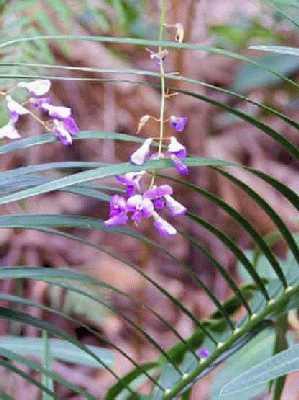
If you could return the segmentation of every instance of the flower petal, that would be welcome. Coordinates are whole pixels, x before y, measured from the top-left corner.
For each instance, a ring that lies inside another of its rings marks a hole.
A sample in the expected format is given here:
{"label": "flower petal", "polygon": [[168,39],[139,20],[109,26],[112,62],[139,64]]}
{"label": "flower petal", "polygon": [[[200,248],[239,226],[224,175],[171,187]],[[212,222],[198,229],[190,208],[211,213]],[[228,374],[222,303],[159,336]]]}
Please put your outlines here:
{"label": "flower petal", "polygon": [[114,216],[127,211],[127,202],[125,198],[121,196],[117,195],[113,195],[110,200],[110,216]]}
{"label": "flower petal", "polygon": [[55,106],[48,103],[45,103],[40,107],[44,110],[48,112],[49,116],[54,118],[61,119],[66,119],[70,117],[71,115],[71,108],[66,107],[62,106]]}
{"label": "flower petal", "polygon": [[161,236],[175,235],[177,232],[177,231],[174,227],[161,217],[156,212],[153,214],[154,220],[154,225],[157,229],[159,232]]}
{"label": "flower petal", "polygon": [[29,114],[29,110],[28,110],[20,104],[14,100],[11,96],[7,95],[6,98],[7,103],[7,107],[10,113],[11,117],[11,119],[15,122],[17,122],[19,116]]}
{"label": "flower petal", "polygon": [[170,139],[170,142],[168,148],[168,152],[175,155],[180,158],[184,158],[187,156],[187,152],[185,146],[184,146],[180,143],[178,141],[173,135]]}
{"label": "flower petal", "polygon": [[141,147],[134,152],[131,156],[130,159],[133,164],[139,165],[143,165],[146,160],[148,156],[150,151],[150,147],[153,140],[154,139],[149,138],[145,140]]}
{"label": "flower petal", "polygon": [[154,207],[156,210],[160,210],[164,208],[165,208],[166,203],[164,199],[165,198],[160,197],[162,198],[154,199],[153,201]]}
{"label": "flower petal", "polygon": [[157,199],[164,196],[173,194],[173,190],[171,186],[164,184],[166,185],[155,186],[151,189],[147,190],[144,195],[144,197],[152,200],[155,199]]}
{"label": "flower petal", "polygon": [[128,221],[128,215],[127,217],[126,213],[121,213],[119,214],[118,214],[109,218],[108,220],[104,221],[104,223],[106,226],[110,226],[125,225]]}
{"label": "flower petal", "polygon": [[61,121],[56,119],[55,118],[53,122],[54,124],[54,133],[55,133],[57,137],[63,145],[67,146],[72,144],[72,138],[71,134],[67,131],[64,125],[63,121]]}
{"label": "flower petal", "polygon": [[137,193],[135,192],[141,190],[140,185],[140,181],[144,175],[146,171],[143,171],[139,172],[131,172],[126,174],[122,176],[116,176],[117,181],[123,185],[126,186],[126,193],[128,197],[130,197]]}
{"label": "flower petal", "polygon": [[186,126],[188,123],[188,118],[186,117],[181,117],[171,116],[170,119],[170,123],[171,125],[176,131],[177,132],[181,133],[182,132],[185,130]]}
{"label": "flower petal", "polygon": [[199,357],[203,359],[208,358],[210,354],[209,350],[206,348],[202,348],[197,351],[199,352],[197,352]]}
{"label": "flower petal", "polygon": [[51,86],[51,82],[48,80],[34,80],[36,81],[26,82],[22,82],[18,83],[18,85],[19,87],[27,89],[29,92],[35,96],[42,96],[49,92]]}
{"label": "flower petal", "polygon": [[171,196],[167,195],[165,196],[166,204],[170,212],[173,216],[176,216],[185,214],[187,210],[186,207],[185,207]]}
{"label": "flower petal", "polygon": [[171,155],[171,158],[174,164],[176,169],[180,175],[184,176],[188,175],[189,171],[188,167],[184,164],[180,158],[175,155]]}
{"label": "flower petal", "polygon": [[79,128],[74,118],[72,117],[68,117],[63,120],[63,122],[65,127],[71,134],[72,135],[77,135],[79,132]]}
{"label": "flower petal", "polygon": [[129,212],[133,212],[132,219],[134,221],[137,223],[141,222],[142,219],[144,219],[148,218],[152,216],[154,212],[154,206],[151,200],[145,198],[141,195],[137,194],[129,198],[127,202],[127,209]]}

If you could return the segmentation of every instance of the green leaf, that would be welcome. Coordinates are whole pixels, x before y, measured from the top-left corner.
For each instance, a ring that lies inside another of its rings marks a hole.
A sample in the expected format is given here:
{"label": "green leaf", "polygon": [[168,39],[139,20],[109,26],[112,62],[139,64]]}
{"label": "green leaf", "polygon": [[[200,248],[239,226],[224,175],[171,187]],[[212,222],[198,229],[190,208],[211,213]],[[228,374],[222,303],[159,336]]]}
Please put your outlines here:
{"label": "green leaf", "polygon": [[271,55],[260,57],[258,59],[260,64],[263,64],[266,68],[262,69],[257,66],[250,64],[241,67],[235,78],[233,85],[233,90],[241,92],[247,92],[255,88],[279,84],[282,82],[281,78],[267,72],[267,68],[272,68],[279,73],[279,75],[289,76],[295,73],[299,68],[299,59],[295,58],[292,56],[285,54],[281,55]]}
{"label": "green leaf", "polygon": [[[0,154],[6,154],[17,150],[21,150],[29,148],[33,146],[50,143],[57,143],[57,138],[52,134],[45,134],[38,136],[34,136],[17,140],[9,143],[5,145],[0,146]],[[111,132],[95,131],[88,131],[84,132],[80,132],[75,138],[74,136],[74,141],[78,140],[91,139],[102,139],[119,140],[127,142],[132,142],[141,143],[145,140],[136,136],[135,136]]]}
{"label": "green leaf", "polygon": [[76,393],[84,394],[88,400],[95,400],[94,396],[93,396],[63,378],[58,374],[48,370],[43,367],[39,364],[16,353],[9,350],[5,349],[0,346],[0,355],[5,358],[17,363],[22,364],[28,368],[32,370],[36,371],[46,376]]}
{"label": "green leaf", "polygon": [[[4,204],[38,195],[65,188],[72,185],[113,176],[118,175],[122,175],[128,172],[136,172],[144,170],[150,170],[152,171],[160,169],[166,169],[173,166],[171,160],[158,160],[154,161],[149,161],[141,166],[132,165],[131,163],[125,163],[106,166],[94,169],[90,171],[86,171],[64,177],[32,188],[27,189],[5,196],[0,197],[0,204]],[[186,159],[186,164],[189,166],[227,166],[233,164],[223,161],[210,159],[206,159],[198,157],[194,157]]]}
{"label": "green leaf", "polygon": [[[47,370],[51,371],[52,358],[50,348],[48,335],[47,331],[43,331],[42,333],[43,339],[42,338],[43,346],[43,367]],[[48,375],[44,374],[42,374],[42,382],[46,387],[54,392],[54,385],[53,381]],[[47,393],[43,393],[43,400],[52,400],[52,399]],[[1,348],[1,343],[0,346]]]}
{"label": "green leaf", "polygon": [[249,390],[259,385],[264,384],[272,380],[277,378],[299,370],[299,345],[295,345],[290,348],[260,363],[232,380],[221,389],[220,395],[219,399],[228,399],[230,400],[232,395],[240,395],[244,393],[244,391]]}
{"label": "green leaf", "polygon": [[285,46],[277,46],[271,45],[273,46],[268,45],[268,46],[263,45],[259,45],[257,46],[250,46],[250,49],[263,51],[287,55],[299,56],[299,49],[297,48]]}
{"label": "green leaf", "polygon": [[[138,388],[140,384],[144,383],[144,371],[150,372],[156,369],[159,365],[155,362],[152,363],[142,364],[142,366],[136,368],[131,371],[123,377],[114,385],[109,389],[105,397],[105,400],[126,400],[130,394],[125,388],[128,386],[132,387],[134,389]],[[141,380],[140,382],[140,378],[142,378]]]}
{"label": "green leaf", "polygon": [[[96,368],[100,367],[97,361],[89,355],[73,344],[63,340],[55,339],[48,339],[48,343],[50,356],[53,360],[59,360],[65,362]],[[25,356],[33,356],[42,359],[45,345],[44,340],[45,339],[39,338],[19,337],[9,336],[0,336],[0,347]],[[114,363],[114,358],[113,354],[110,350],[93,346],[87,346],[91,351],[104,361],[107,365],[112,366]]]}
{"label": "green leaf", "polygon": [[[223,365],[220,371],[213,380],[211,400],[218,400],[221,389],[224,385],[228,383],[238,375],[259,363],[272,355],[275,339],[275,335],[273,330],[267,329],[258,335],[238,352],[228,359]],[[250,400],[254,397],[266,391],[268,386],[264,384],[259,387],[242,394],[242,400]],[[231,394],[230,400],[240,400],[240,396]]]}
{"label": "green leaf", "polygon": [[173,366],[172,364],[166,363],[163,367],[161,373],[159,381],[159,383],[163,389],[156,387],[153,392],[151,396],[153,400],[163,400],[164,395],[165,391],[166,391],[172,387],[175,383],[177,383],[181,376]]}
{"label": "green leaf", "polygon": [[42,393],[46,393],[50,396],[55,400],[58,400],[57,396],[55,396],[55,393],[39,382],[31,377],[30,374],[28,374],[21,369],[15,366],[10,362],[5,360],[0,359],[0,365],[13,373],[17,374],[21,377],[28,383],[28,382],[40,389]]}
{"label": "green leaf", "polygon": [[48,333],[52,335],[60,338],[67,341],[72,344],[75,345],[90,356],[101,366],[106,368],[113,376],[118,377],[105,362],[94,353],[89,347],[84,345],[61,329],[58,328],[54,325],[38,318],[33,317],[23,312],[17,311],[3,307],[0,307],[0,319],[4,319],[10,321],[16,321],[27,325],[31,325],[42,330],[47,330]]}

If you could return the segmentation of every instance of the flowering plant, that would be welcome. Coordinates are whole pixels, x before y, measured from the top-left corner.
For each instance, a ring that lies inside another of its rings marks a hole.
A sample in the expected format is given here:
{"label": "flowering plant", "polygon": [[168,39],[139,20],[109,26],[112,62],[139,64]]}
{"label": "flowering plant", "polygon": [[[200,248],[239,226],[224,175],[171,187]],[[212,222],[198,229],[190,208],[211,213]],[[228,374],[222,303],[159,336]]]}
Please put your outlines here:
{"label": "flowering plant", "polygon": [[[173,115],[170,101],[173,95],[180,94],[211,104],[248,123],[269,138],[294,160],[299,158],[299,147],[269,123],[210,94],[173,87],[177,82],[201,86],[246,102],[273,116],[294,129],[299,129],[298,122],[279,110],[224,88],[168,72],[166,62],[173,49],[211,52],[241,60],[265,70],[256,60],[217,48],[187,43],[182,22],[167,22],[167,1],[162,0],[159,41],[126,38],[68,36],[20,38],[0,43],[0,49],[25,41],[75,39],[114,43],[142,45],[148,51],[153,67],[159,71],[128,71],[159,79],[160,99],[160,116],[141,115],[136,136],[108,132],[81,132],[70,107],[53,103],[50,98],[51,78],[42,76],[37,78],[22,77],[16,86],[0,93],[9,118],[0,129],[0,137],[4,142],[0,147],[0,155],[34,146],[58,142],[65,151],[77,140],[109,139],[132,143],[136,146],[127,163],[99,164],[78,161],[20,167],[0,172],[0,204],[8,207],[11,203],[59,190],[109,203],[109,213],[103,221],[83,215],[57,215],[24,213],[0,215],[0,227],[35,230],[69,240],[106,254],[132,270],[151,288],[165,298],[183,321],[183,326],[169,321],[168,309],[156,308],[144,298],[140,298],[102,280],[65,268],[10,266],[0,268],[0,279],[41,281],[48,287],[55,287],[89,301],[91,310],[98,304],[123,319],[142,340],[153,347],[153,359],[144,361],[143,353],[139,358],[112,338],[102,336],[95,326],[97,318],[91,324],[76,320],[56,302],[46,306],[17,294],[0,293],[1,301],[9,304],[0,307],[0,319],[29,325],[43,332],[42,341],[35,337],[33,356],[43,353],[44,363],[37,363],[28,358],[30,344],[23,337],[13,338],[11,347],[0,337],[0,365],[25,379],[51,398],[57,398],[56,386],[66,388],[74,395],[91,400],[98,398],[98,392],[86,390],[82,379],[76,384],[53,370],[51,358],[95,368],[105,369],[116,381],[100,398],[150,400],[189,399],[195,383],[228,359],[242,348],[247,356],[257,352],[252,342],[261,348],[260,333],[271,331],[275,340],[266,360],[225,383],[219,392],[219,399],[229,399],[261,383],[273,380],[272,390],[275,400],[280,399],[284,384],[280,377],[297,369],[298,346],[287,348],[288,314],[298,307],[299,280],[298,269],[299,253],[296,237],[277,210],[254,186],[243,181],[234,171],[240,170],[268,185],[298,210],[298,197],[294,190],[270,174],[258,169],[228,161],[189,155],[184,141],[188,126],[188,115]],[[98,243],[93,242],[68,228],[92,229],[113,235],[124,235],[152,248],[184,271],[200,295],[204,294],[215,309],[209,317],[203,318],[202,314],[185,303],[178,288],[168,287],[143,266],[136,265],[128,256]],[[264,237],[250,220],[228,202],[190,180],[189,170],[206,166],[228,181],[268,216],[275,227],[275,238]],[[188,211],[184,200],[178,201],[172,182],[177,183],[195,195],[199,194],[229,216],[230,220],[240,225],[252,242],[254,249],[250,254],[243,249],[237,239],[214,225],[190,205]],[[205,256],[216,273],[221,276],[232,296],[225,302],[208,285],[190,260],[182,260],[167,247],[175,235],[182,236],[188,245]],[[243,285],[230,271],[223,257],[205,246],[193,232],[180,229],[181,216],[189,222],[205,230],[219,241],[231,254],[246,280]],[[166,346],[162,337],[155,337],[150,327],[112,304],[110,294],[116,294],[140,310],[144,310],[174,336],[174,342]],[[49,314],[79,324],[106,348],[88,346],[47,319]],[[33,118],[47,132],[28,138],[22,138],[20,124],[24,118]],[[52,179],[38,173],[58,167],[65,168],[81,168],[85,170]],[[150,239],[140,228],[148,219],[157,232],[170,240]],[[139,136],[151,119],[159,128],[159,134],[143,139]],[[274,252],[273,243],[281,238],[288,247],[287,257],[283,259]],[[114,178],[118,186],[90,185],[90,181]],[[133,368],[123,376],[119,376],[123,362],[115,362],[116,355]],[[33,370],[42,375],[41,382],[11,362],[26,366],[26,371]],[[46,312],[44,319],[30,313],[33,308]],[[160,172],[170,168],[176,175],[164,175],[162,180]],[[172,40],[164,41],[166,27],[170,31]],[[272,48],[273,51],[294,52],[288,48]],[[281,77],[289,84],[298,85],[287,77]],[[165,126],[169,126],[172,133],[167,138]],[[23,92],[24,100],[18,101],[18,92]],[[49,339],[49,335],[58,337],[60,342]],[[270,69],[268,73],[280,75]],[[21,352],[16,349],[21,342]],[[272,365],[280,365],[279,371]],[[25,308],[20,311],[16,304]],[[100,69],[89,69],[96,73]]]}

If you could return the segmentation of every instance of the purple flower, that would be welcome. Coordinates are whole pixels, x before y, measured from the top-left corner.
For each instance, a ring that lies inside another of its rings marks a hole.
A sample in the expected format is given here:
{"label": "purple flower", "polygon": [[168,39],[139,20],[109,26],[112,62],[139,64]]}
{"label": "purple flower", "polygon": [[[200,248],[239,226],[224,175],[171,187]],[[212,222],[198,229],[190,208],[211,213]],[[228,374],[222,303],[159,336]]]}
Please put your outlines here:
{"label": "purple flower", "polygon": [[110,201],[110,211],[109,216],[110,218],[104,222],[106,226],[110,226],[123,225],[127,223],[128,222],[127,209],[127,203],[126,199],[121,196],[117,195],[113,195]]}
{"label": "purple flower", "polygon": [[34,80],[36,81],[26,82],[22,82],[18,83],[18,85],[19,87],[27,89],[31,94],[38,97],[40,96],[44,96],[49,91],[51,86],[51,82],[48,80]]}
{"label": "purple flower", "polygon": [[9,111],[10,115],[10,120],[14,123],[16,123],[21,115],[29,114],[29,111],[24,107],[13,99],[12,98],[11,96],[7,95],[6,98],[7,103],[7,107]]}
{"label": "purple flower", "polygon": [[129,198],[130,197],[134,195],[141,190],[140,185],[140,181],[142,177],[145,173],[145,171],[135,173],[135,172],[128,173],[122,176],[116,176],[117,181],[126,187],[126,194]]}
{"label": "purple flower", "polygon": [[161,217],[158,213],[154,212],[153,215],[154,221],[154,225],[159,232],[161,236],[175,235],[177,232],[177,231],[174,227]]}
{"label": "purple flower", "polygon": [[38,106],[43,110],[48,112],[49,116],[53,118],[54,132],[62,144],[67,145],[72,145],[72,137],[76,135],[79,131],[79,127],[74,119],[71,115],[71,109],[67,107],[59,106],[54,106],[43,100],[35,103]]}
{"label": "purple flower", "polygon": [[168,148],[168,152],[178,172],[182,175],[187,175],[188,173],[188,167],[184,164],[182,160],[186,158],[187,154],[186,148],[180,143],[179,143],[175,137],[170,137],[170,142]]}
{"label": "purple flower", "polygon": [[173,193],[173,189],[168,185],[162,185],[158,186],[155,186],[145,192],[144,197],[149,199],[153,202],[154,206],[155,209],[159,210],[163,209],[166,205],[166,203],[164,197]]}
{"label": "purple flower", "polygon": [[170,119],[170,124],[176,131],[177,132],[181,133],[182,132],[185,130],[186,126],[188,123],[188,119],[187,117],[183,117],[171,116]]}
{"label": "purple flower", "polygon": [[164,184],[166,185],[155,186],[151,189],[147,190],[144,195],[144,197],[148,198],[151,200],[157,199],[165,196],[173,194],[173,190],[170,185],[168,185]]}
{"label": "purple flower", "polygon": [[186,213],[186,207],[185,207],[171,196],[170,195],[166,195],[165,197],[166,205],[170,212],[173,216],[177,216],[182,215]]}
{"label": "purple flower", "polygon": [[154,204],[154,208],[157,210],[163,210],[161,209],[165,208],[166,204],[165,200],[162,196],[161,198],[159,198],[152,200],[153,204]]}
{"label": "purple flower", "polygon": [[199,357],[203,359],[205,359],[209,357],[210,353],[208,349],[206,348],[202,348],[197,351],[199,352],[197,352]]}
{"label": "purple flower", "polygon": [[129,198],[127,202],[127,209],[128,211],[133,213],[131,217],[133,221],[137,223],[137,224],[141,222],[142,219],[146,219],[152,216],[154,211],[154,206],[150,199],[145,198],[141,195],[137,194]]}
{"label": "purple flower", "polygon": [[79,128],[74,118],[70,116],[64,119],[63,120],[64,126],[68,131],[73,136],[77,135],[79,132]]}
{"label": "purple flower", "polygon": [[171,155],[171,160],[172,160],[174,164],[176,169],[180,175],[184,176],[188,175],[189,171],[187,166],[184,164],[180,158],[174,155]]}
{"label": "purple flower", "polygon": [[155,209],[163,209],[166,205],[172,215],[175,216],[182,215],[186,212],[186,208],[172,197],[173,191],[172,187],[168,185],[161,185],[159,186],[155,186],[145,192],[144,197],[150,199],[154,203]]}
{"label": "purple flower", "polygon": [[143,165],[147,158],[148,158],[150,151],[150,147],[153,140],[154,139],[149,138],[145,140],[141,147],[140,147],[131,155],[130,159],[133,164],[139,165]]}

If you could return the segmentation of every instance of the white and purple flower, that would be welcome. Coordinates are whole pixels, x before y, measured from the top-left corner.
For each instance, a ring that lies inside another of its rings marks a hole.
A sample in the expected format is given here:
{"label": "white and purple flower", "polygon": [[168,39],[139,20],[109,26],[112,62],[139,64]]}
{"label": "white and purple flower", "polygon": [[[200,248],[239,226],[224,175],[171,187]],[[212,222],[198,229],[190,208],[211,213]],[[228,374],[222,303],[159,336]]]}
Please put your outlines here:
{"label": "white and purple flower", "polygon": [[152,201],[156,210],[159,210],[163,209],[166,205],[165,196],[173,194],[173,189],[168,185],[161,185],[159,186],[155,186],[145,192],[144,196]]}
{"label": "white and purple flower", "polygon": [[168,148],[168,153],[175,166],[176,170],[182,175],[184,176],[188,174],[188,167],[184,164],[183,160],[187,157],[187,152],[185,146],[184,146],[180,143],[178,141],[175,137],[171,136],[170,141]]}
{"label": "white and purple flower", "polygon": [[140,182],[145,173],[145,171],[140,171],[142,172],[131,172],[126,174],[122,176],[116,176],[117,181],[126,187],[126,194],[128,197],[132,196],[141,191]]}
{"label": "white and purple flower", "polygon": [[131,155],[130,159],[133,164],[138,165],[143,165],[148,158],[149,158],[150,152],[150,147],[152,143],[153,139],[151,138],[149,138],[144,141],[144,143]]}
{"label": "white and purple flower", "polygon": [[38,102],[34,103],[40,107],[44,112],[45,110],[52,119],[53,117],[53,124],[54,132],[57,137],[61,143],[67,146],[72,144],[72,138],[79,132],[79,128],[75,120],[72,116],[72,112],[71,108],[62,106],[55,106],[43,100],[38,104]]}
{"label": "white and purple flower", "polygon": [[16,123],[19,119],[20,116],[24,115],[29,114],[29,110],[28,110],[20,104],[13,99],[10,95],[9,95],[6,96],[7,107],[9,111],[10,117],[10,121],[11,119],[12,123]]}
{"label": "white and purple flower", "polygon": [[132,214],[131,218],[136,224],[140,223],[143,219],[146,219],[152,216],[154,212],[154,206],[152,202],[148,199],[139,194],[138,194],[129,198],[127,202],[127,208],[128,212],[132,212]]}
{"label": "white and purple flower", "polygon": [[159,232],[163,236],[173,235],[177,233],[176,229],[158,214],[155,210],[160,208],[156,206],[156,201],[159,200],[163,201],[163,207],[167,206],[173,216],[184,214],[186,210],[184,206],[171,197],[169,193],[173,192],[172,188],[168,185],[161,185],[160,187],[156,187],[147,191],[144,195],[140,194],[136,194],[126,199],[124,197],[117,195],[112,196],[110,203],[110,210],[109,219],[105,221],[105,226],[115,226],[127,224],[129,221],[129,213],[130,215],[130,219],[137,225],[145,219],[153,218],[155,227]]}
{"label": "white and purple flower", "polygon": [[156,210],[160,210],[166,207],[170,212],[171,216],[177,216],[185,214],[186,208],[180,203],[172,197],[173,191],[172,187],[166,184],[164,185],[156,186],[150,189],[145,192],[144,197],[148,198],[152,201],[154,205]]}
{"label": "white and purple flower", "polygon": [[123,225],[127,223],[128,222],[128,218],[127,213],[128,213],[127,206],[127,201],[124,197],[117,195],[113,195],[110,201],[110,208],[109,219],[105,221],[105,225],[108,226],[112,226]]}
{"label": "white and purple flower", "polygon": [[170,123],[171,127],[175,129],[177,131],[175,132],[181,133],[184,131],[188,123],[188,117],[178,117],[173,115],[173,116],[170,117]]}

